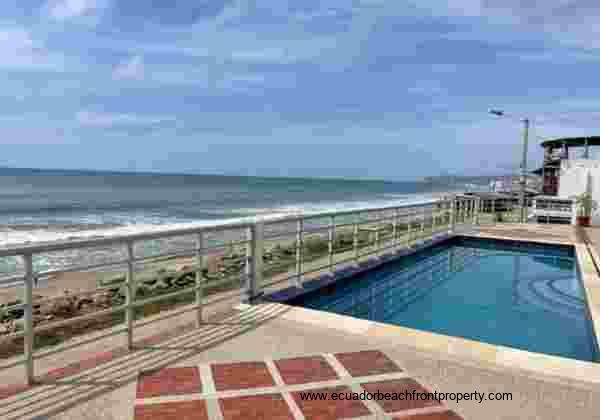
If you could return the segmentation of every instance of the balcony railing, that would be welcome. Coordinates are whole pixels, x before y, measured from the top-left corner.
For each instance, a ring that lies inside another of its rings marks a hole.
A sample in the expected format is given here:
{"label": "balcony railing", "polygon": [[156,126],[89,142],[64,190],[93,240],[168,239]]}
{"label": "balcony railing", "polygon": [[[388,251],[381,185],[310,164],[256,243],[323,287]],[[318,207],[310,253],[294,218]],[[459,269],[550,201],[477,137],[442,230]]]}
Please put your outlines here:
{"label": "balcony railing", "polygon": [[572,223],[575,213],[575,204],[572,199],[549,196],[539,196],[534,199],[532,205],[531,218],[538,222],[544,222]]}
{"label": "balcony railing", "polygon": [[[439,235],[452,233],[457,225],[478,224],[480,201],[477,197],[455,196],[405,205],[240,219],[218,223],[190,225],[184,228],[166,228],[150,232],[46,243],[36,243],[0,248],[0,259],[11,259],[15,270],[0,279],[0,291],[14,293],[15,299],[0,306],[0,321],[15,328],[0,335],[0,352],[4,361],[0,370],[24,364],[27,383],[35,380],[34,361],[117,334],[124,334],[127,347],[133,349],[136,328],[192,311],[198,326],[203,324],[207,311],[230,310],[235,303],[252,301],[264,293],[291,286],[302,287],[306,281],[348,266],[367,267],[371,258],[424,244]],[[79,278],[92,278],[92,286],[84,290],[69,291],[56,276],[74,275],[79,285]],[[43,285],[60,288],[56,296],[37,296]],[[61,340],[52,338],[58,330]]]}

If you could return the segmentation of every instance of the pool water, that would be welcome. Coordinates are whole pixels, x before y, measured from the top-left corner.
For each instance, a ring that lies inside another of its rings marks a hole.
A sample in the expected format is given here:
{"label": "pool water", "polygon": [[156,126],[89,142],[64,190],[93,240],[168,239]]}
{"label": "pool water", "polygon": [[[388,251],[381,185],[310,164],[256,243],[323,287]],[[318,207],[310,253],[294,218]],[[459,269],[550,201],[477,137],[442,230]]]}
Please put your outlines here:
{"label": "pool water", "polygon": [[521,349],[587,361],[599,361],[599,356],[572,247],[538,245],[458,237],[354,277],[305,295],[291,302],[293,304],[355,317]]}

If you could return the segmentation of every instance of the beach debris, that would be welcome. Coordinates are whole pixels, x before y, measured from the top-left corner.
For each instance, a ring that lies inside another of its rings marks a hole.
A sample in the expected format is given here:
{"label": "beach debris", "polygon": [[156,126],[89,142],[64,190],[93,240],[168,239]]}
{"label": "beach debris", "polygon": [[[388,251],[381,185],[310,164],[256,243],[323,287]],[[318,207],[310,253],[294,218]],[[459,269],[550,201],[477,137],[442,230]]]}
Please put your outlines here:
{"label": "beach debris", "polygon": [[1,323],[0,324],[0,335],[6,335],[14,333],[18,331],[18,327],[16,322],[13,320],[8,320]]}
{"label": "beach debris", "polygon": [[64,290],[64,296],[52,299],[51,308],[51,313],[55,315],[55,316],[72,317],[76,315],[80,308],[79,301],[78,297],[71,294],[69,290]]}
{"label": "beach debris", "polygon": [[114,294],[109,291],[105,291],[105,292],[97,294],[94,298],[94,304],[101,307],[102,308],[107,308],[111,306],[113,299]]}

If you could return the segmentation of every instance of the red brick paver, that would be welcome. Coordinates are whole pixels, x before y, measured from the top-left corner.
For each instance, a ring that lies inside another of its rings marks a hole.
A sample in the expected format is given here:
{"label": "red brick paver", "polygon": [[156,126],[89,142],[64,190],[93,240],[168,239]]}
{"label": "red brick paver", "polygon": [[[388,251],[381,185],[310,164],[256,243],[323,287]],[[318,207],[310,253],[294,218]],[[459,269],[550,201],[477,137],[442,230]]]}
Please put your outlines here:
{"label": "red brick paver", "polygon": [[338,386],[340,387],[325,388],[309,390],[313,393],[321,393],[326,394],[326,398],[317,400],[302,400],[301,396],[301,392],[293,392],[292,396],[307,420],[335,420],[345,418],[351,418],[369,415],[371,414],[367,408],[361,401],[348,399],[332,399],[332,394],[336,393],[351,393],[352,391],[347,386]]}
{"label": "red brick paver", "polygon": [[[96,354],[92,356],[49,371],[36,378],[36,383],[42,383],[60,380],[72,375],[79,374],[108,362],[112,361],[131,353],[129,349],[125,347],[118,347],[110,351]],[[150,345],[157,344],[177,336],[187,331],[195,330],[195,323],[188,323],[135,342],[133,347],[140,348]],[[32,389],[34,385],[16,384],[4,385],[3,383],[0,387],[0,400],[12,397],[22,392]]]}
{"label": "red brick paver", "polygon": [[275,364],[285,384],[292,385],[331,380],[339,379],[337,374],[322,356],[317,356],[313,357],[304,357],[275,360]]}
{"label": "red brick paver", "polygon": [[281,420],[292,420],[294,419],[286,402],[280,394],[270,394],[266,395],[249,396],[226,398],[219,399],[219,404],[221,408],[224,420],[256,420],[260,419]]}
{"label": "red brick paver", "polygon": [[[362,388],[371,393],[387,393],[404,394],[405,392],[412,395],[414,390],[417,399],[419,394],[429,391],[414,380],[409,378],[398,379],[376,382],[365,383],[361,384]],[[384,410],[385,412],[389,413],[412,409],[438,406],[441,404],[434,400],[423,400],[406,398],[402,400],[399,399],[395,400],[391,399],[375,400]]]}
{"label": "red brick paver", "polygon": [[336,359],[344,366],[353,377],[365,376],[392,373],[397,373],[402,371],[399,367],[384,354],[380,351],[372,350],[374,351],[365,351],[346,353],[339,353],[335,354]]}
{"label": "red brick paver", "polygon": [[451,411],[444,411],[444,412],[424,414],[420,414],[405,416],[399,416],[393,417],[393,420],[465,420],[461,416]]}
{"label": "red brick paver", "polygon": [[246,389],[248,388],[267,387],[276,385],[264,362],[240,362],[242,363],[219,364],[215,364],[211,366],[213,376],[215,385],[217,391]]}
{"label": "red brick paver", "polygon": [[[173,368],[141,374],[138,383],[137,405],[135,409],[135,420],[174,420],[218,418],[222,415],[224,420],[293,420],[299,409],[306,420],[328,420],[361,418],[383,412],[395,415],[397,420],[463,420],[460,416],[438,402],[418,399],[429,391],[416,381],[407,377],[398,366],[383,353],[378,351],[365,351],[354,353],[341,353],[334,356],[355,377],[360,377],[361,387],[371,394],[405,395],[403,399],[380,399],[368,404],[356,398],[355,380],[338,376],[327,355],[317,355],[273,360],[274,366],[262,361],[211,364],[209,372],[217,393],[207,391],[206,385],[203,393],[199,369],[195,367],[187,368]],[[157,400],[146,400],[147,397],[190,394],[160,401],[179,401],[157,404]],[[277,386],[269,368],[277,370],[285,384]],[[324,386],[325,381],[334,381],[331,386]],[[383,380],[381,374],[390,374]],[[194,406],[200,402],[205,405]],[[207,398],[213,402],[206,403]],[[194,407],[199,411],[195,414]]]}
{"label": "red brick paver", "polygon": [[187,394],[200,393],[202,389],[199,372],[196,367],[184,367],[180,368],[167,368],[156,371],[149,371],[140,373],[137,386],[137,398],[146,398],[162,396]]}
{"label": "red brick paver", "polygon": [[144,405],[135,407],[134,412],[135,420],[209,420],[205,402],[200,400],[193,400],[195,401],[176,402],[172,402],[157,404]]}

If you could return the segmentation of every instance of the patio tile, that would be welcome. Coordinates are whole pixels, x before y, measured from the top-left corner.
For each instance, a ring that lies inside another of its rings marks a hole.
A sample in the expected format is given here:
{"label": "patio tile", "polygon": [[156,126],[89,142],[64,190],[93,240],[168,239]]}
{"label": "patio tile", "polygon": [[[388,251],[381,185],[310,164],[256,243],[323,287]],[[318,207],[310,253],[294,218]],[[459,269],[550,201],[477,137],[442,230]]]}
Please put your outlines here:
{"label": "patio tile", "polygon": [[[291,395],[307,420],[336,420],[342,418],[351,418],[370,415],[371,413],[361,401],[355,400],[346,400],[332,399],[332,393],[348,393],[352,392],[349,387],[342,386],[337,387],[314,389],[309,391],[295,392]],[[307,392],[318,393],[323,393],[325,398],[317,400],[302,400],[301,393],[309,393]]]}
{"label": "patio tile", "polygon": [[292,420],[294,419],[288,406],[281,394],[270,394],[266,395],[246,396],[241,397],[223,398],[218,401],[223,415],[223,420],[251,420],[258,419],[285,420]]}
{"label": "patio tile", "polygon": [[364,351],[348,353],[338,353],[334,355],[340,363],[344,366],[351,376],[356,377],[401,372],[402,370],[391,360],[383,353],[379,351],[374,350],[372,351]]}
{"label": "patio tile", "polygon": [[241,363],[217,364],[212,365],[211,368],[215,385],[217,391],[234,390],[263,387],[269,387],[275,385],[274,381],[267,368],[265,362],[239,362]]}
{"label": "patio tile", "polygon": [[209,420],[205,402],[201,400],[194,400],[196,401],[172,402],[158,404],[140,405],[136,406],[134,410],[134,420]]}
{"label": "patio tile", "polygon": [[312,357],[302,357],[276,360],[275,364],[281,375],[283,380],[286,385],[292,385],[339,379],[334,370],[321,355]]}
{"label": "patio tile", "polygon": [[451,411],[444,411],[444,412],[424,414],[419,414],[404,416],[397,416],[393,417],[393,420],[465,420],[461,416]]}
{"label": "patio tile", "polygon": [[192,393],[200,393],[202,389],[199,371],[196,367],[182,367],[180,368],[168,368],[152,371],[141,372],[138,379],[137,390],[137,398],[146,398],[162,396],[187,394]]}
{"label": "patio tile", "polygon": [[[427,392],[429,391],[414,380],[409,378],[404,379],[381,381],[361,384],[362,388],[371,393],[375,393],[410,394],[415,391],[417,399],[419,393]],[[418,399],[412,400],[406,397],[404,400],[396,399],[392,399],[374,400],[388,413],[406,410],[436,406],[442,405],[434,400],[422,400]]]}

